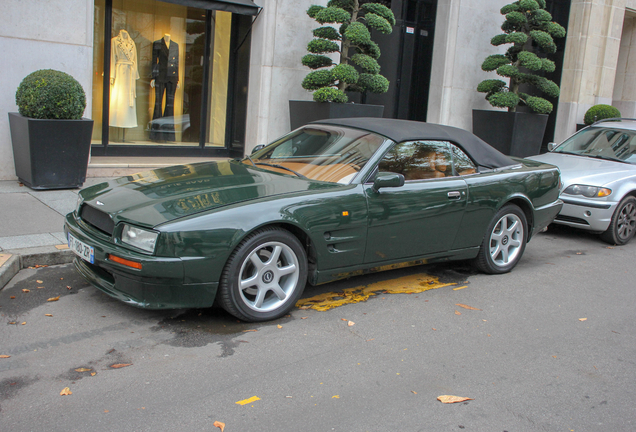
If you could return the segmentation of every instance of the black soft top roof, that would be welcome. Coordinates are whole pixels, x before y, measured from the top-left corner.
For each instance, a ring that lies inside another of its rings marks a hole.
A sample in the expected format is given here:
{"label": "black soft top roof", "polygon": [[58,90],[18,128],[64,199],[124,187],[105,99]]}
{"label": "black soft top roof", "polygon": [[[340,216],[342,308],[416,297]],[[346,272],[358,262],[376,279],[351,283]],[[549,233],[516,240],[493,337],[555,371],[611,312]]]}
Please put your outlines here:
{"label": "black soft top roof", "polygon": [[459,146],[480,166],[487,168],[499,168],[513,165],[517,163],[468,131],[458,128],[443,125],[407,120],[380,118],[346,118],[344,119],[328,119],[311,122],[311,124],[320,124],[351,127],[352,128],[367,130],[386,137],[398,143],[406,141],[423,140],[438,140],[449,141]]}

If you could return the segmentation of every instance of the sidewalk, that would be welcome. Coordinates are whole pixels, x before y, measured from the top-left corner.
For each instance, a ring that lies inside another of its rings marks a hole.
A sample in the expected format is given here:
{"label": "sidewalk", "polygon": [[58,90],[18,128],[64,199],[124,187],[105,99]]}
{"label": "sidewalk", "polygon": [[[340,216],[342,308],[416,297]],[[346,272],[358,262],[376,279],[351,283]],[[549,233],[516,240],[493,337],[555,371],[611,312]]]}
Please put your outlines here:
{"label": "sidewalk", "polygon": [[[63,229],[65,215],[76,208],[78,189],[36,191],[20,184],[18,180],[0,181],[0,290],[21,270],[30,266],[62,264],[72,262],[74,255],[68,248]],[[214,158],[122,158],[94,157],[91,161],[83,188],[114,178],[159,167],[205,161]]]}

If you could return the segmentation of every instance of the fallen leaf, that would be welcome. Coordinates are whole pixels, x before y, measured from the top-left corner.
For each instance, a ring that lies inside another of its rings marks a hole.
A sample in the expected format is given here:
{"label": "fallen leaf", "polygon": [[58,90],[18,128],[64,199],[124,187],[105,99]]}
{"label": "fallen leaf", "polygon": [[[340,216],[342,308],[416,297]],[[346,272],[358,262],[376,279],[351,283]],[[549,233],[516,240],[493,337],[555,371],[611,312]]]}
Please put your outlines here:
{"label": "fallen leaf", "polygon": [[61,396],[67,395],[71,395],[72,393],[69,387],[65,387],[60,393]]}
{"label": "fallen leaf", "polygon": [[332,398],[338,399],[341,397],[339,395],[336,395],[332,396]]}
{"label": "fallen leaf", "polygon": [[61,296],[56,296],[58,297],[55,297],[47,299],[47,302],[51,302],[58,301],[60,297]]}
{"label": "fallen leaf", "polygon": [[243,332],[256,332],[259,330],[253,329],[249,329],[247,330],[243,330]]}
{"label": "fallen leaf", "polygon": [[7,324],[12,325],[18,324],[15,322],[10,322]]}
{"label": "fallen leaf", "polygon": [[441,395],[443,396],[438,396],[437,399],[443,403],[449,404],[452,403],[456,403],[465,401],[469,400],[473,400],[472,398],[462,397],[450,395]]}
{"label": "fallen leaf", "polygon": [[586,318],[580,318],[579,321],[585,321],[588,319]]}
{"label": "fallen leaf", "polygon": [[223,432],[225,427],[225,423],[220,422],[216,421],[213,424],[214,427],[217,427],[221,429],[221,432]]}
{"label": "fallen leaf", "polygon": [[432,328],[432,330],[436,331],[436,328]]}
{"label": "fallen leaf", "polygon": [[351,321],[350,322],[349,320],[347,325],[350,327],[354,325],[355,325],[355,323]]}
{"label": "fallen leaf", "polygon": [[418,393],[414,391],[410,391],[414,394],[416,394]]}
{"label": "fallen leaf", "polygon": [[457,304],[455,305],[466,309],[473,310],[480,310],[482,309],[475,308],[467,305],[461,304]]}
{"label": "fallen leaf", "polygon": [[53,317],[53,315],[51,314],[45,314],[45,316],[49,317]]}
{"label": "fallen leaf", "polygon": [[457,315],[461,315],[461,313],[459,311],[455,310],[455,314]]}
{"label": "fallen leaf", "polygon": [[15,299],[15,296],[10,296],[10,299]]}
{"label": "fallen leaf", "polygon": [[[44,282],[41,280],[37,280],[35,281],[39,284],[42,284]],[[37,269],[37,266],[36,267]]]}
{"label": "fallen leaf", "polygon": [[104,410],[104,413],[109,413],[109,410]]}
{"label": "fallen leaf", "polygon": [[551,357],[556,358],[558,357],[555,355]]}
{"label": "fallen leaf", "polygon": [[28,323],[26,322],[22,322],[21,325],[25,325]]}
{"label": "fallen leaf", "polygon": [[9,358],[12,356],[8,355],[0,355],[0,358]]}
{"label": "fallen leaf", "polygon": [[23,292],[26,293],[30,292],[30,290],[28,289],[22,289]]}
{"label": "fallen leaf", "polygon": [[70,286],[65,287],[69,290],[73,288]]}
{"label": "fallen leaf", "polygon": [[301,317],[301,319],[304,319],[302,320],[309,318],[307,317]]}
{"label": "fallen leaf", "polygon": [[126,367],[131,365],[133,364],[114,364],[109,367],[114,368],[121,368]]}
{"label": "fallen leaf", "polygon": [[341,318],[342,321],[349,321],[345,318]]}
{"label": "fallen leaf", "polygon": [[42,289],[46,287],[43,286],[38,286],[37,289]]}
{"label": "fallen leaf", "polygon": [[278,330],[279,329],[282,329],[283,328],[282,325],[277,325]]}
{"label": "fallen leaf", "polygon": [[93,370],[90,368],[78,368],[74,370],[77,372],[88,372]]}
{"label": "fallen leaf", "polygon": [[91,376],[95,376],[96,374],[96,372],[91,372]]}

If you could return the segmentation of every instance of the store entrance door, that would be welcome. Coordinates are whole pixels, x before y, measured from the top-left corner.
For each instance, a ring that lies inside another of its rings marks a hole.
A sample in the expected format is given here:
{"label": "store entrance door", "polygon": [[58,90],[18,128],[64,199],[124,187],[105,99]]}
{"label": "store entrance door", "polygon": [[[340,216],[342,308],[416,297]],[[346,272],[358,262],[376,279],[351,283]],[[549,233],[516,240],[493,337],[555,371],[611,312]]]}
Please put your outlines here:
{"label": "store entrance door", "polygon": [[367,95],[366,103],[385,105],[384,117],[422,121],[426,121],[432,61],[437,0],[393,0],[391,4],[391,8],[396,17],[396,25],[392,34],[388,35],[373,34],[379,45],[382,53],[379,62],[382,68],[381,72],[390,82],[390,87],[387,93],[380,95]]}

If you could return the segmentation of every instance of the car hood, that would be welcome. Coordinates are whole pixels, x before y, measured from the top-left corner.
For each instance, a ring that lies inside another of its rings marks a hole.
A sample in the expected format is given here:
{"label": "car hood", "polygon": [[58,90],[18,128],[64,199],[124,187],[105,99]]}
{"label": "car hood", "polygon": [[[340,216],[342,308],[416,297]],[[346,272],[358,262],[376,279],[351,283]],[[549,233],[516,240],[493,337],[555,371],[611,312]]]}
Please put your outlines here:
{"label": "car hood", "polygon": [[80,194],[85,204],[108,214],[115,224],[121,221],[126,221],[146,227],[152,227],[187,216],[242,202],[308,191],[315,191],[337,187],[343,185],[308,180],[257,169],[235,161],[208,162],[167,167],[120,178],[83,189]]}
{"label": "car hood", "polygon": [[555,165],[559,168],[564,186],[566,187],[572,184],[581,184],[593,186],[605,186],[610,184],[617,180],[636,175],[636,166],[630,164],[581,156],[552,152],[544,154],[528,157],[530,159]]}

